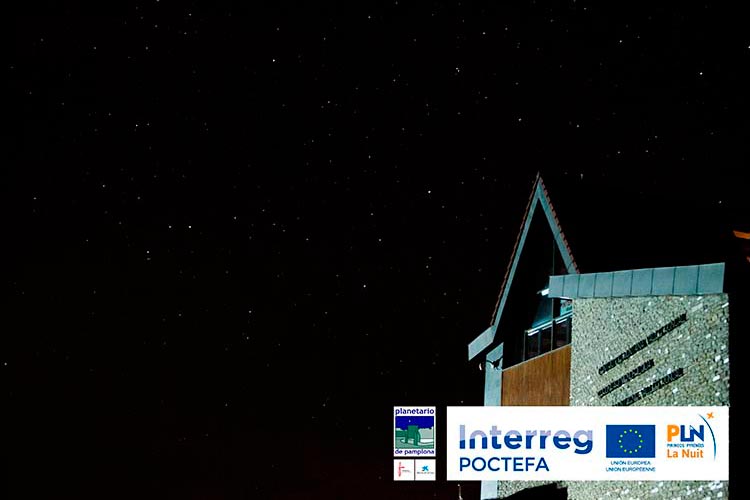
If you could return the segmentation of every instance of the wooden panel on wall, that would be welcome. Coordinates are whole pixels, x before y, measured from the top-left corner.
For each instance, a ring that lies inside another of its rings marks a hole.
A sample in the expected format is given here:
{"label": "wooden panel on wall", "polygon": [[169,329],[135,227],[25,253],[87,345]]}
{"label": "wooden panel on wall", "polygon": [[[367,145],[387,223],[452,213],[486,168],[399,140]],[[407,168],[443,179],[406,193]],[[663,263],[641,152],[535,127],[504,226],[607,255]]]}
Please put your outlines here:
{"label": "wooden panel on wall", "polygon": [[564,406],[569,405],[570,387],[570,372],[571,346],[568,345],[504,370],[502,374],[502,394],[501,398],[503,406]]}

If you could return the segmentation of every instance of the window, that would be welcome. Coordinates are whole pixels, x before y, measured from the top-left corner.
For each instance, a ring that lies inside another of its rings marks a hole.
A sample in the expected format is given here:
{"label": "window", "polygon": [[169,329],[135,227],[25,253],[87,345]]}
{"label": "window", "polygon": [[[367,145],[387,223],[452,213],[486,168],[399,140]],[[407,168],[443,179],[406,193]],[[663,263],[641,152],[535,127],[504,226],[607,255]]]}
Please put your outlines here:
{"label": "window", "polygon": [[527,337],[526,339],[525,346],[524,360],[533,358],[540,354],[540,339],[539,330],[533,330],[526,333]]}
{"label": "window", "polygon": [[[542,299],[533,326],[525,331],[524,342],[524,361],[569,344],[571,340],[572,312],[572,301],[564,299]],[[540,311],[548,312],[549,314],[540,314]]]}
{"label": "window", "polygon": [[570,315],[555,320],[553,341],[554,349],[561,347],[570,343],[572,316]]}

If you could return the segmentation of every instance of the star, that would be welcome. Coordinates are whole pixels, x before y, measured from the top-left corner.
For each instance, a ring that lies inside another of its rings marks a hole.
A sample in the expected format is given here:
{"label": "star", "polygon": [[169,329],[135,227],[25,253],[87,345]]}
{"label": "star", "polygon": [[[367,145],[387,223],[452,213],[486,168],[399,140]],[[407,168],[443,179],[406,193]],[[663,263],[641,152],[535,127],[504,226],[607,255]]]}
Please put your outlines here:
{"label": "star", "polygon": [[714,418],[714,416],[713,412],[709,412],[708,414],[707,412],[707,418],[710,419]]}

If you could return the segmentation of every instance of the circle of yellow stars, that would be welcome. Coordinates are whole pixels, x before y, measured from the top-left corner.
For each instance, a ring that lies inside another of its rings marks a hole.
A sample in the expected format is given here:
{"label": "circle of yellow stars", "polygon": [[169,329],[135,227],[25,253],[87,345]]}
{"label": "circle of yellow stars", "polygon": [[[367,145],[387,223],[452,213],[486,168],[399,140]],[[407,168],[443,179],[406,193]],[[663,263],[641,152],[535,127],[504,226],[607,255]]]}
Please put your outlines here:
{"label": "circle of yellow stars", "polygon": [[[631,454],[634,453],[638,453],[643,446],[643,435],[635,429],[629,429],[624,431],[619,435],[618,442],[620,449],[625,453]],[[631,449],[626,447],[622,444],[625,437],[635,437],[637,440],[637,445]]]}

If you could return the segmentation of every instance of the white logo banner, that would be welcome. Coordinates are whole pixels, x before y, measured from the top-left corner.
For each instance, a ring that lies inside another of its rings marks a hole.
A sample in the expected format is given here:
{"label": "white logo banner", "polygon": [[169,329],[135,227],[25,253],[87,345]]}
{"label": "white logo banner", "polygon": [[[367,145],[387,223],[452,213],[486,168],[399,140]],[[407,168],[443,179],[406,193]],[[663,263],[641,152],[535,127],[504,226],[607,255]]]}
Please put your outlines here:
{"label": "white logo banner", "polygon": [[649,406],[627,407],[447,407],[447,480],[728,480],[728,439],[729,407],[659,407]]}

